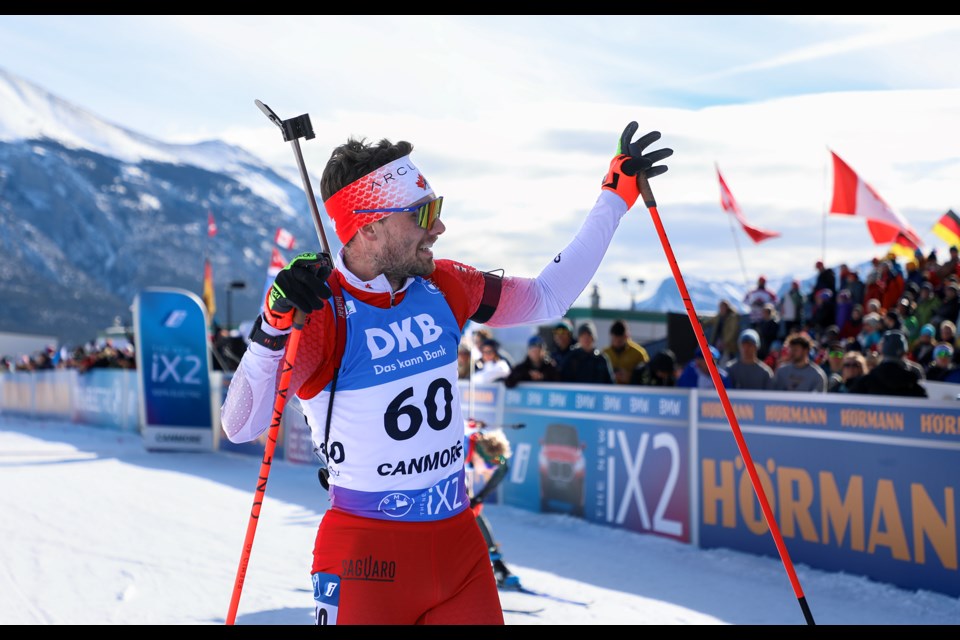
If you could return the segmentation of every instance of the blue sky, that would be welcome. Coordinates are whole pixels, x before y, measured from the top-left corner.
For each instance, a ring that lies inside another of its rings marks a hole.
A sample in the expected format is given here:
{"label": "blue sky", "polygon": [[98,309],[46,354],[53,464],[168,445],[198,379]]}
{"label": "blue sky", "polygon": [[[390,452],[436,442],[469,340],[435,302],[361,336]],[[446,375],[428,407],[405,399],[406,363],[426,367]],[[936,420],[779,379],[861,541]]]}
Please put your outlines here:
{"label": "blue sky", "polygon": [[[944,246],[929,230],[944,210],[960,207],[960,16],[729,16],[200,16],[0,16],[0,66],[114,123],[169,142],[222,138],[277,164],[293,164],[291,151],[252,103],[260,98],[284,117],[309,113],[318,137],[304,144],[308,168],[318,176],[331,149],[351,135],[412,140],[415,160],[444,199],[448,231],[436,248],[438,255],[517,275],[534,275],[568,241],[592,203],[621,130],[630,119],[664,134],[660,144],[675,149],[669,172],[653,181],[661,216],[684,275],[752,281],[757,275],[805,277],[826,248],[827,263],[859,262],[887,251],[872,244],[862,221],[824,216],[831,190],[828,149],[833,149],[913,225],[930,248]],[[648,214],[640,205],[624,220],[597,277],[604,306],[623,306],[629,296],[620,283],[621,276],[656,283],[670,273]],[[749,222],[784,235],[755,246],[720,208],[715,167],[719,167]]]}

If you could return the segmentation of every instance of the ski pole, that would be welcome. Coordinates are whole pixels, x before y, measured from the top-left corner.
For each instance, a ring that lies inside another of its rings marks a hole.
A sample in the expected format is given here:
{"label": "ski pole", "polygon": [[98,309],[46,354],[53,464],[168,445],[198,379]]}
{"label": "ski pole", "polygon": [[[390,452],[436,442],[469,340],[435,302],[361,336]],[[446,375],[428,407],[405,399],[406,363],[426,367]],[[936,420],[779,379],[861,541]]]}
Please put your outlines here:
{"label": "ski pole", "polygon": [[293,328],[287,343],[282,363],[281,374],[274,403],[271,423],[269,427],[250,516],[226,621],[227,626],[234,624],[258,521],[276,445],[280,426],[287,399],[289,386],[299,344],[301,332],[306,315],[298,309],[294,315]]}
{"label": "ski pole", "polygon": [[[285,350],[274,403],[272,420],[269,428],[250,517],[226,621],[227,626],[234,624],[258,521],[275,449],[283,413],[286,404],[290,382],[306,314],[297,308],[294,315],[293,326]],[[292,145],[322,252],[318,255],[320,267],[332,271],[333,265],[328,243],[302,154],[299,138],[311,139],[315,137],[309,115],[305,114],[283,121],[266,105],[259,100],[255,100],[256,106],[275,124],[281,129],[284,139]]]}
{"label": "ski pole", "polygon": [[[766,522],[774,539],[778,551],[806,621],[808,625],[816,625],[774,516],[767,500],[749,452],[716,365],[712,357],[705,357],[711,378],[719,396],[742,458],[758,498]],[[649,211],[677,285],[702,354],[710,354],[709,346],[700,324],[674,254],[659,216],[655,200],[646,175],[642,172],[637,175],[640,193]]]}

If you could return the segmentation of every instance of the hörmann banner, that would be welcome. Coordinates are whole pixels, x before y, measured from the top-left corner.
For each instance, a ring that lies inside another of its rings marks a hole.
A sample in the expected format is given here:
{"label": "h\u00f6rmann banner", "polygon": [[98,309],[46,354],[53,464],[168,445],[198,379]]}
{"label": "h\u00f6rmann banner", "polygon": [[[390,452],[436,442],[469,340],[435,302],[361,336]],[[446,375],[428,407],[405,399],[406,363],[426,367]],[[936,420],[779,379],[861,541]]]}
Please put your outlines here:
{"label": "h\u00f6rmann banner", "polygon": [[[960,444],[957,403],[873,396],[801,394],[761,392],[730,392],[729,397],[792,560],[809,566],[860,575],[912,589],[925,589],[960,596],[957,526]],[[700,477],[700,546],[722,547],[775,556],[777,552],[718,399],[701,396],[696,407]]]}

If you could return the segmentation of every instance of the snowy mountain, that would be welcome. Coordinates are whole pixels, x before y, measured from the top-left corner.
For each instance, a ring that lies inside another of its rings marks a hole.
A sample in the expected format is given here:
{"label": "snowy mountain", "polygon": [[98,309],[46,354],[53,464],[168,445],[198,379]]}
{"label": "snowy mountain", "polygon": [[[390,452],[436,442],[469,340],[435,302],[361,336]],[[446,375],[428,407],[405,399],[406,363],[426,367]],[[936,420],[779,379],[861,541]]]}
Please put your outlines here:
{"label": "snowy mountain", "polygon": [[[257,313],[277,226],[290,230],[298,238],[298,249],[317,250],[317,240],[303,190],[245,150],[216,140],[184,145],[164,143],[107,122],[25,80],[0,69],[0,255],[0,294],[5,303],[0,308],[0,331],[54,335],[70,345],[92,339],[119,316],[125,324],[131,320],[129,308],[137,291],[149,286],[179,287],[201,293],[204,254],[208,252],[212,264],[220,324],[226,322],[226,285],[233,281],[245,281],[247,288],[233,292],[232,319],[234,324]],[[219,231],[214,238],[206,237],[207,212],[213,214]],[[331,227],[325,230],[331,242],[337,241]]]}

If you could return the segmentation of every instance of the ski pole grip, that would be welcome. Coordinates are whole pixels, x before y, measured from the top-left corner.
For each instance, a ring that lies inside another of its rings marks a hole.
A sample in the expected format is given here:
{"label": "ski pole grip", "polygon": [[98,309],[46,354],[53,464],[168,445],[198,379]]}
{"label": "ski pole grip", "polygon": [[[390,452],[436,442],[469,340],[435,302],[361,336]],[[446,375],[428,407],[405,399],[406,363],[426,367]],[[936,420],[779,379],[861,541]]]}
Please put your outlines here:
{"label": "ski pole grip", "polygon": [[292,325],[295,330],[302,330],[304,326],[306,319],[306,313],[299,309],[295,309]]}
{"label": "ski pole grip", "polygon": [[647,177],[645,172],[639,172],[636,177],[640,194],[644,201],[644,203],[647,208],[656,207],[656,202]]}
{"label": "ski pole grip", "polygon": [[302,115],[282,121],[281,126],[282,133],[285,141],[289,142],[300,138],[313,139],[315,136],[310,119],[308,114],[302,114]]}

